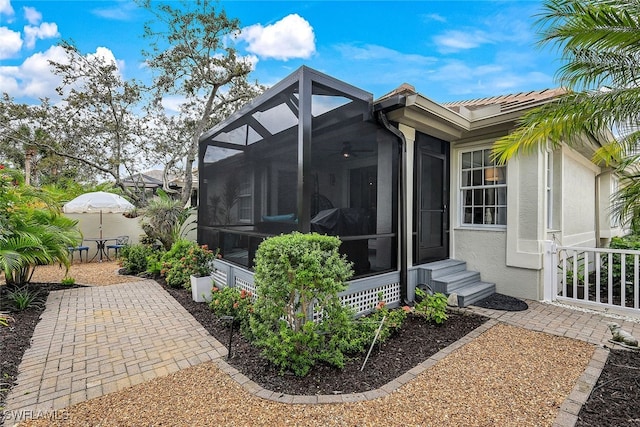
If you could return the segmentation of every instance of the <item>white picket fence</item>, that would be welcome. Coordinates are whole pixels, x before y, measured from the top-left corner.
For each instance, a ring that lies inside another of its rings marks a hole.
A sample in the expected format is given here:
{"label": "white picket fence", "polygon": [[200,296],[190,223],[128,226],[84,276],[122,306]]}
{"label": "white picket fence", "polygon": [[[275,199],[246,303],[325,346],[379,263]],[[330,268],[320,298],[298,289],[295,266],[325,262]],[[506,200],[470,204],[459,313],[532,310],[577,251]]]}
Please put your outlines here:
{"label": "white picket fence", "polygon": [[617,311],[628,312],[636,315],[640,313],[640,251],[602,248],[559,246],[552,242],[547,242],[545,250],[545,300],[557,301],[569,303],[577,303],[603,310],[615,309]]}

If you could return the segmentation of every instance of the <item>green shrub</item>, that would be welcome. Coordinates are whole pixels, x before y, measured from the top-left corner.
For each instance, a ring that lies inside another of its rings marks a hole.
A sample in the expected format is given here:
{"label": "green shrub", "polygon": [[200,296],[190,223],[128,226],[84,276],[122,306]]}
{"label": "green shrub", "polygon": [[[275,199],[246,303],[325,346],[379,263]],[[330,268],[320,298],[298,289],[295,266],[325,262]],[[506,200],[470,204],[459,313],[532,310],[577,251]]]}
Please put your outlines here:
{"label": "green shrub", "polygon": [[[255,281],[258,297],[254,304],[254,310],[250,317],[250,330],[256,345],[261,348],[265,357],[280,368],[281,372],[289,370],[300,376],[306,375],[311,367],[319,360],[340,367],[344,366],[344,356],[339,346],[340,336],[344,336],[352,326],[351,311],[341,305],[337,294],[346,288],[346,282],[352,275],[351,264],[337,251],[341,241],[336,237],[313,234],[295,233],[272,237],[260,243],[255,260]],[[314,324],[314,312],[321,319]]]}
{"label": "green shrub", "polygon": [[208,305],[216,316],[233,316],[235,322],[240,325],[242,331],[246,331],[249,324],[249,316],[253,308],[253,294],[243,289],[240,290],[234,287],[226,287],[221,289],[214,285],[212,286],[212,298]]}
{"label": "green shrub", "polygon": [[23,287],[12,290],[7,293],[8,300],[13,304],[16,309],[21,311],[29,308],[41,305],[42,303],[39,292],[36,290],[32,290],[25,286]]}
{"label": "green shrub", "polygon": [[447,304],[447,297],[441,293],[435,293],[431,295],[416,287],[416,296],[421,300],[414,308],[414,312],[419,315],[424,317],[427,321],[434,322],[437,324],[442,324],[447,320],[448,316],[446,312]]}
{"label": "green shrub", "polygon": [[74,285],[76,282],[74,278],[72,277],[65,277],[61,280],[61,284],[64,285]]}
{"label": "green shrub", "polygon": [[[361,317],[351,325],[340,328],[336,328],[337,333],[332,336],[337,347],[345,354],[357,354],[361,353],[369,348],[376,338],[376,343],[383,343],[401,328],[408,315],[408,307],[389,309],[384,301],[380,300],[372,312],[365,316]],[[377,339],[375,333],[380,329]],[[385,322],[380,327],[383,317]]]}
{"label": "green shrub", "polygon": [[164,253],[162,250],[158,250],[154,249],[152,253],[147,256],[147,267],[146,272],[153,277],[160,277],[162,269],[163,264],[161,260]]}
{"label": "green shrub", "polygon": [[194,242],[186,240],[179,240],[173,244],[170,250],[164,253],[161,259],[162,263],[162,268],[161,273],[165,278],[168,286],[173,287],[183,287],[187,289],[191,289],[190,276],[193,275],[199,277],[207,276],[211,273],[212,263],[216,255],[205,245],[200,246]]}
{"label": "green shrub", "polygon": [[150,246],[141,244],[133,244],[131,245],[127,245],[121,249],[121,264],[124,269],[126,274],[131,275],[138,275],[147,271],[148,267],[148,258],[155,252]]}
{"label": "green shrub", "polygon": [[[619,295],[621,289],[620,284],[623,280],[622,275],[622,254],[613,254],[611,266],[608,262],[608,254],[601,254],[601,283],[608,283],[609,268],[612,271],[613,289],[614,295]],[[640,250],[640,235],[634,234],[622,237],[616,237],[612,238],[609,247],[612,249],[635,250]],[[625,255],[626,274],[624,279],[625,287],[625,291],[628,296],[633,295],[634,291],[633,280],[634,282],[634,255]],[[568,284],[571,284],[569,277],[572,270],[567,271]],[[590,283],[595,283],[595,280],[591,280]],[[585,284],[583,280],[580,284]]]}

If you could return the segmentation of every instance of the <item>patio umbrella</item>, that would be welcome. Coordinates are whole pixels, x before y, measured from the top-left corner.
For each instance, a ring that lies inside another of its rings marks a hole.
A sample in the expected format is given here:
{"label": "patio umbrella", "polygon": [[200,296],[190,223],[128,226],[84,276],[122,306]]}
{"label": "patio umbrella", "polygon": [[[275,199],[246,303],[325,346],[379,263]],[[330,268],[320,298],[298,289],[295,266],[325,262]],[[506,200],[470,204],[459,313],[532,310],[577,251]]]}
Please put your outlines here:
{"label": "patio umbrella", "polygon": [[92,192],[83,194],[75,198],[63,205],[63,213],[100,213],[100,238],[102,238],[102,216],[103,212],[108,213],[122,213],[134,210],[135,206],[119,195],[111,193],[99,191],[100,192]]}

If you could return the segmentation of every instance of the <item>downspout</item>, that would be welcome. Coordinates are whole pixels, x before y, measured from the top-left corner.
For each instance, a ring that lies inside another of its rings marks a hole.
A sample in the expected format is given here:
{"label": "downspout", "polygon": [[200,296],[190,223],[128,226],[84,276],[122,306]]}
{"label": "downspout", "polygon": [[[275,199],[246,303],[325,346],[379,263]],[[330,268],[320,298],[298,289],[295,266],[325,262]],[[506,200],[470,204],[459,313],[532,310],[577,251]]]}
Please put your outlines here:
{"label": "downspout", "polygon": [[399,142],[399,154],[401,158],[398,169],[400,191],[399,198],[400,234],[400,299],[402,304],[408,304],[408,299],[407,284],[408,268],[407,253],[408,249],[407,242],[407,228],[405,215],[406,213],[406,194],[407,188],[405,175],[407,158],[405,137],[399,129],[391,125],[383,111],[378,111],[377,117],[379,121],[384,127],[398,138]]}

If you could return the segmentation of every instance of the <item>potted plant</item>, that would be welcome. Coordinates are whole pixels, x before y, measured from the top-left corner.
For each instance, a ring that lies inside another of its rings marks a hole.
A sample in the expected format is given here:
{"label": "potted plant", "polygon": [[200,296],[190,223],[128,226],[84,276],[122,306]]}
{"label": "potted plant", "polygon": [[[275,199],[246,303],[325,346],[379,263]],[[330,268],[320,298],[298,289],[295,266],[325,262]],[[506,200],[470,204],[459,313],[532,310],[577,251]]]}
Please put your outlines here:
{"label": "potted plant", "polygon": [[162,255],[162,267],[161,274],[165,279],[168,286],[173,287],[183,287],[188,290],[192,290],[193,299],[202,301],[201,294],[205,293],[209,295],[212,285],[212,277],[211,275],[215,253],[205,245],[200,246],[195,242],[184,240],[180,240],[175,242],[169,251]]}

